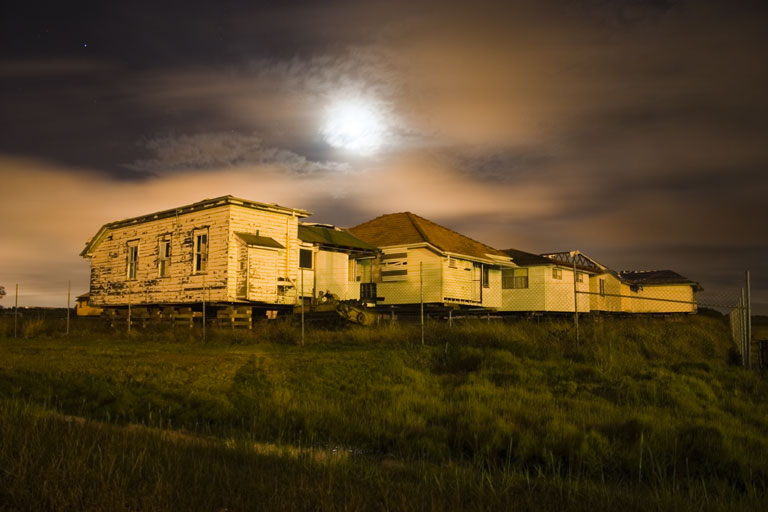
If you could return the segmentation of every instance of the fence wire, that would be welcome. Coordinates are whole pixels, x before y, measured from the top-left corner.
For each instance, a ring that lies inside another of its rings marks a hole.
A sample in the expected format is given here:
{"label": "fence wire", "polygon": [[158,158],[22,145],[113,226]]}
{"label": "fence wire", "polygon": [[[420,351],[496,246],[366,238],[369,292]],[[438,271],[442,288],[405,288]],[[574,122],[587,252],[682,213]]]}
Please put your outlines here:
{"label": "fence wire", "polygon": [[[139,283],[129,288],[125,307],[108,310],[111,324],[144,327],[155,319],[171,319],[170,324],[192,326],[207,326],[251,327],[256,322],[292,315],[301,321],[303,341],[305,316],[314,319],[319,312],[335,316],[340,304],[354,304],[342,316],[347,320],[368,325],[382,321],[421,322],[436,320],[450,323],[467,318],[482,318],[488,321],[516,317],[557,317],[572,320],[578,340],[579,319],[586,316],[679,315],[696,314],[711,310],[727,315],[734,343],[746,368],[767,366],[759,356],[751,331],[752,310],[747,278],[743,287],[717,293],[711,291],[701,292],[695,283],[628,283],[614,274],[596,275],[574,269],[553,266],[509,269],[480,265],[474,262],[451,259],[447,262],[422,262],[402,265],[397,271],[364,273],[317,269],[299,271],[297,282],[284,285],[272,304],[246,305],[211,303],[209,290],[201,287],[198,301],[174,309],[149,302]],[[31,308],[7,307],[15,289],[6,295],[5,309],[0,309],[0,335],[22,336],[24,329],[34,331],[33,323],[45,321],[60,324],[60,331],[68,334],[70,320],[81,313],[89,318],[104,313],[98,308]],[[65,288],[61,292],[63,305],[74,306],[70,291]]]}

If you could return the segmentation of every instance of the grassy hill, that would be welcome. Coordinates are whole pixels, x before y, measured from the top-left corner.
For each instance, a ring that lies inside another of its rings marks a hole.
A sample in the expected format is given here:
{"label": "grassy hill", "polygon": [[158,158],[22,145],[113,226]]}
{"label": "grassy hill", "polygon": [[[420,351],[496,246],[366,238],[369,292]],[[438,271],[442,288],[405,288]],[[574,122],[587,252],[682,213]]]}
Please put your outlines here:
{"label": "grassy hill", "polygon": [[702,317],[609,319],[582,322],[582,340],[577,346],[570,323],[555,321],[428,326],[423,347],[417,325],[309,331],[307,346],[298,346],[299,330],[287,324],[272,324],[250,333],[213,331],[204,345],[195,331],[134,331],[131,336],[85,328],[66,339],[46,335],[45,325],[26,329],[27,339],[0,338],[0,454],[0,503],[13,510],[52,509],[326,510],[341,509],[449,510],[518,508],[592,510],[700,509],[727,510],[761,509],[768,485],[768,382],[764,376],[729,366],[730,334],[722,318]]}

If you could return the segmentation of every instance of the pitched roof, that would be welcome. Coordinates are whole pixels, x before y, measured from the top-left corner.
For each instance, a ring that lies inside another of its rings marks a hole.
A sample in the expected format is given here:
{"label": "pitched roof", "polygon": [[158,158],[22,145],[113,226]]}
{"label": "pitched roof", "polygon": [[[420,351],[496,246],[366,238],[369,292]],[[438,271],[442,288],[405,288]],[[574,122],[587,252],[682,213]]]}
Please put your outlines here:
{"label": "pitched roof", "polygon": [[283,249],[284,246],[272,238],[248,233],[236,232],[235,234],[244,242],[249,246],[253,246]]}
{"label": "pitched roof", "polygon": [[625,271],[617,272],[621,278],[633,284],[642,285],[667,284],[688,284],[697,286],[699,284],[671,270],[634,271]]}
{"label": "pitched roof", "polygon": [[550,265],[555,265],[558,263],[549,258],[535,254],[515,249],[506,249],[502,251],[511,257],[513,262],[518,265],[523,266]]}
{"label": "pitched roof", "polygon": [[166,218],[214,207],[226,205],[234,205],[261,210],[265,210],[288,215],[294,215],[300,217],[306,217],[312,214],[305,210],[285,207],[272,203],[264,203],[238,198],[231,195],[227,195],[211,199],[207,199],[191,204],[105,224],[99,230],[86,244],[80,255],[86,257],[94,250],[110,230],[127,226],[135,225],[160,219]]}
{"label": "pitched roof", "polygon": [[298,238],[305,242],[314,243],[324,246],[331,246],[346,249],[369,251],[377,251],[376,247],[355,236],[347,230],[333,226],[313,224],[300,224],[298,227]]}
{"label": "pitched roof", "polygon": [[403,212],[384,215],[349,229],[352,234],[369,243],[378,247],[383,247],[427,243],[443,251],[487,260],[491,256],[498,256],[507,257],[505,253],[467,237],[445,227],[409,212]]}

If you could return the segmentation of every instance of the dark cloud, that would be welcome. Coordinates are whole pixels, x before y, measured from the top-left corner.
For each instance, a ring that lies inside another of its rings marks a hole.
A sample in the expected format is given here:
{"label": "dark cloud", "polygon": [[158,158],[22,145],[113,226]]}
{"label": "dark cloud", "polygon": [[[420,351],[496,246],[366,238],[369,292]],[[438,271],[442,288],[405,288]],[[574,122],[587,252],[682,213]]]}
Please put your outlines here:
{"label": "dark cloud", "polygon": [[[411,210],[496,246],[536,251],[580,249],[620,268],[670,267],[722,287],[747,265],[756,267],[768,232],[762,220],[768,181],[768,68],[763,63],[768,41],[764,28],[768,5],[762,2],[604,0],[481,2],[227,2],[17,3],[7,8],[0,24],[0,151],[4,189],[17,191],[5,217],[25,208],[17,197],[37,182],[8,180],[26,173],[78,189],[72,204],[94,205],[68,221],[76,224],[97,214],[95,224],[212,196],[212,190],[316,210],[318,220],[349,226],[383,213]],[[388,123],[385,150],[372,157],[358,157],[325,143],[320,130],[331,103],[344,98],[367,98]],[[120,202],[120,210],[93,196],[118,194],[120,190],[144,197],[143,202]],[[46,229],[36,217],[13,235],[19,240]],[[62,251],[77,251],[58,239]]]}

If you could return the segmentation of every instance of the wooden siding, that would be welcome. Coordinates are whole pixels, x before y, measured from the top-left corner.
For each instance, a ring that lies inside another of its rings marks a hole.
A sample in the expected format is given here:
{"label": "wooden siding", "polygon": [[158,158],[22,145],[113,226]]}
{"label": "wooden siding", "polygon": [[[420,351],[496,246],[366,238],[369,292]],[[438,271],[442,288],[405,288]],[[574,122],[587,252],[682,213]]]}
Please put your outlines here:
{"label": "wooden siding", "polygon": [[[406,275],[399,276],[399,281],[390,281],[381,275],[381,259],[375,261],[373,267],[373,278],[378,284],[378,295],[384,298],[383,304],[418,304],[422,296],[425,303],[440,303],[493,308],[500,308],[502,303],[501,284],[501,270],[495,266],[489,267],[489,287],[482,288],[482,269],[485,264],[466,259],[443,256],[427,248],[416,248],[392,247],[384,250],[392,255],[406,254]],[[423,282],[423,291],[419,283]]]}
{"label": "wooden siding", "polygon": [[[270,237],[285,247],[276,251],[274,256],[275,274],[268,273],[266,269],[262,270],[251,269],[255,265],[273,265],[272,260],[259,262],[250,260],[252,253],[249,248],[249,288],[261,287],[260,291],[249,292],[249,300],[263,301],[252,297],[271,297],[272,282],[259,283],[254,280],[257,275],[269,276],[270,281],[274,275],[276,280],[274,284],[276,292],[274,300],[265,300],[263,302],[293,304],[297,299],[298,258],[299,242],[297,237],[298,223],[298,216],[256,209],[235,205],[228,205],[229,253],[227,261],[227,267],[229,274],[235,276],[240,266],[237,247],[241,242],[235,233],[240,232]],[[228,295],[235,301],[237,294],[237,279],[232,279],[227,283]],[[265,253],[261,258],[267,258]]]}
{"label": "wooden siding", "polygon": [[[629,295],[637,298],[629,299],[625,299],[628,311],[635,313],[691,313],[696,312],[697,308],[693,288],[690,284],[668,284],[666,285],[644,285],[636,292],[629,290]],[[662,300],[647,300],[649,299],[664,299]]]}
{"label": "wooden siding", "polygon": [[[145,304],[197,303],[202,301],[221,302],[254,301],[272,303],[293,303],[296,299],[296,284],[298,261],[297,216],[287,213],[250,208],[237,205],[225,204],[124,227],[113,228],[91,254],[91,303],[96,306],[119,306]],[[255,233],[272,238],[286,248],[280,250],[245,246],[235,232]],[[207,231],[208,237],[207,267],[205,272],[194,273],[195,235]],[[160,243],[166,237],[171,243],[170,263],[167,277],[160,277],[158,266]],[[127,280],[127,254],[129,243],[138,245],[136,279]]]}
{"label": "wooden siding", "polygon": [[[427,303],[442,303],[442,257],[432,251],[422,248],[400,248],[396,251],[387,247],[387,251],[392,250],[395,254],[402,253],[407,253],[405,279],[399,281],[383,282],[379,281],[377,288],[378,295],[384,298],[383,304],[418,304],[421,298],[420,273],[423,269],[423,300]],[[374,268],[374,278],[378,277]]]}
{"label": "wooden siding", "polygon": [[[628,292],[628,287],[622,285],[621,281],[613,275],[608,273],[603,273],[590,277],[590,310],[602,312],[626,312],[622,297],[613,295],[622,295]],[[605,295],[600,295],[600,280],[605,280],[604,291]]]}
{"label": "wooden siding", "polygon": [[316,253],[316,293],[329,291],[338,296],[341,300],[352,299],[359,299],[360,295],[360,288],[359,283],[349,280],[349,257],[347,253],[339,252],[320,250]]}
{"label": "wooden siding", "polygon": [[[91,258],[91,278],[90,289],[91,303],[96,306],[122,306],[131,304],[185,303],[202,302],[204,292],[208,301],[228,301],[227,285],[228,211],[224,205],[203,210],[111,230],[110,234],[96,248]],[[206,272],[193,274],[193,257],[196,231],[208,229],[208,261]],[[170,266],[167,277],[159,277],[158,264],[159,243],[166,236],[171,242]],[[136,279],[127,280],[127,250],[129,242],[138,244]]]}

